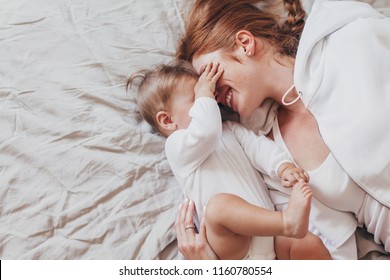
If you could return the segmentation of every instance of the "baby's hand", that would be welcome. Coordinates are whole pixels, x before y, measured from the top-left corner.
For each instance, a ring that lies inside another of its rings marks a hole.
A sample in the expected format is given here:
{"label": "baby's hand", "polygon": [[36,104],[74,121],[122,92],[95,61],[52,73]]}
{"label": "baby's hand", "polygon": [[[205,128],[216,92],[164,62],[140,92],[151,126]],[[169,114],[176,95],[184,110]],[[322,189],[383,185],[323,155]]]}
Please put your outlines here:
{"label": "baby's hand", "polygon": [[280,171],[279,173],[281,178],[282,184],[285,187],[292,187],[293,185],[301,180],[308,182],[309,180],[309,176],[307,172],[291,163],[285,163],[281,165],[279,169]]}
{"label": "baby's hand", "polygon": [[202,97],[208,97],[215,98],[216,92],[216,84],[218,80],[221,76],[223,72],[223,70],[218,63],[212,64],[214,63],[208,63],[205,68],[198,80],[197,84],[196,84],[194,89],[195,93],[195,98]]}

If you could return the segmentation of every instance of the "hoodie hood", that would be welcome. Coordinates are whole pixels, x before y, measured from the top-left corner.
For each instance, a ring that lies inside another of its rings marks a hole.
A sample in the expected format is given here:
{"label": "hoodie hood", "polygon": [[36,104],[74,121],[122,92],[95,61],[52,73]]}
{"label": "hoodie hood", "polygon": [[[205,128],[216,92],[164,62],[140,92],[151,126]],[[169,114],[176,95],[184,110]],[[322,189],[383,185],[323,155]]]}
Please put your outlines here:
{"label": "hoodie hood", "polygon": [[[304,104],[308,106],[312,98],[320,86],[323,75],[324,59],[325,54],[324,50],[326,44],[327,36],[350,23],[362,18],[383,18],[384,16],[377,12],[373,7],[366,3],[349,1],[335,1],[317,0],[313,5],[306,21],[305,26],[300,41],[295,62],[294,77],[294,82],[298,91],[301,91]],[[310,79],[310,83],[306,83],[307,79]]]}

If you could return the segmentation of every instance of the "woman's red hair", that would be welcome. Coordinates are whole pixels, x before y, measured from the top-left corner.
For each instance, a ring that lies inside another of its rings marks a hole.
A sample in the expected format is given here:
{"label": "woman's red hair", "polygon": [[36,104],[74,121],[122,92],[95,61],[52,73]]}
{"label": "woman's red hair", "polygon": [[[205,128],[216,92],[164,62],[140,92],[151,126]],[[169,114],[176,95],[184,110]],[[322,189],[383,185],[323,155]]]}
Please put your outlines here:
{"label": "woman's red hair", "polygon": [[186,31],[179,44],[176,55],[178,59],[184,60],[192,62],[194,56],[212,52],[217,50],[228,51],[233,50],[235,46],[235,36],[238,31],[243,30],[250,31],[255,37],[263,39],[269,43],[281,54],[295,57],[299,41],[304,25],[305,13],[299,0],[283,0],[284,5],[288,13],[287,20],[281,24],[278,21],[279,17],[270,12],[267,12],[256,7],[261,1],[257,0],[196,0],[189,16],[186,26]]}

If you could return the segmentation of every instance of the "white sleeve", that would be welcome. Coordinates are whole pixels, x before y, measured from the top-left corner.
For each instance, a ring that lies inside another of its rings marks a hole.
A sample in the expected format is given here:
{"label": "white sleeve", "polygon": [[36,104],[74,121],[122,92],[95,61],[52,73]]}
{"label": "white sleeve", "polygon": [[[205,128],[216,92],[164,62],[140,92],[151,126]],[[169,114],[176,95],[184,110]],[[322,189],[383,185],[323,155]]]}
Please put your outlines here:
{"label": "white sleeve", "polygon": [[285,152],[273,141],[269,139],[263,135],[257,135],[252,131],[246,128],[239,123],[230,121],[226,123],[234,133],[248,157],[251,161],[254,167],[262,173],[268,174],[272,178],[279,178],[279,177],[277,172],[282,163],[291,162]]}
{"label": "white sleeve", "polygon": [[220,111],[217,103],[214,99],[207,97],[196,98],[193,106],[188,114],[192,119],[187,129],[181,129],[176,131],[169,136],[166,142],[165,147],[166,155],[173,172],[178,173],[182,176],[186,176],[195,170],[216,148],[220,140],[222,133],[222,123]]}

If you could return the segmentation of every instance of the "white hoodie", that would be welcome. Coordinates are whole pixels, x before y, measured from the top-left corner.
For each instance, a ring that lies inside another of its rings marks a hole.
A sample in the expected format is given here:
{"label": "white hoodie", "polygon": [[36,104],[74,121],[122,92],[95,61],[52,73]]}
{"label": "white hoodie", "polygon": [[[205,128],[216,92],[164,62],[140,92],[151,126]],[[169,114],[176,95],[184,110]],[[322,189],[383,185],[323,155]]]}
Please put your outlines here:
{"label": "white hoodie", "polygon": [[386,18],[375,10],[369,5],[364,3],[348,1],[324,1],[320,0],[315,2],[306,22],[299,46],[295,64],[294,80],[297,91],[302,92],[302,100],[317,120],[321,136],[338,162],[354,181],[369,194],[386,206],[390,208],[390,18]]}

